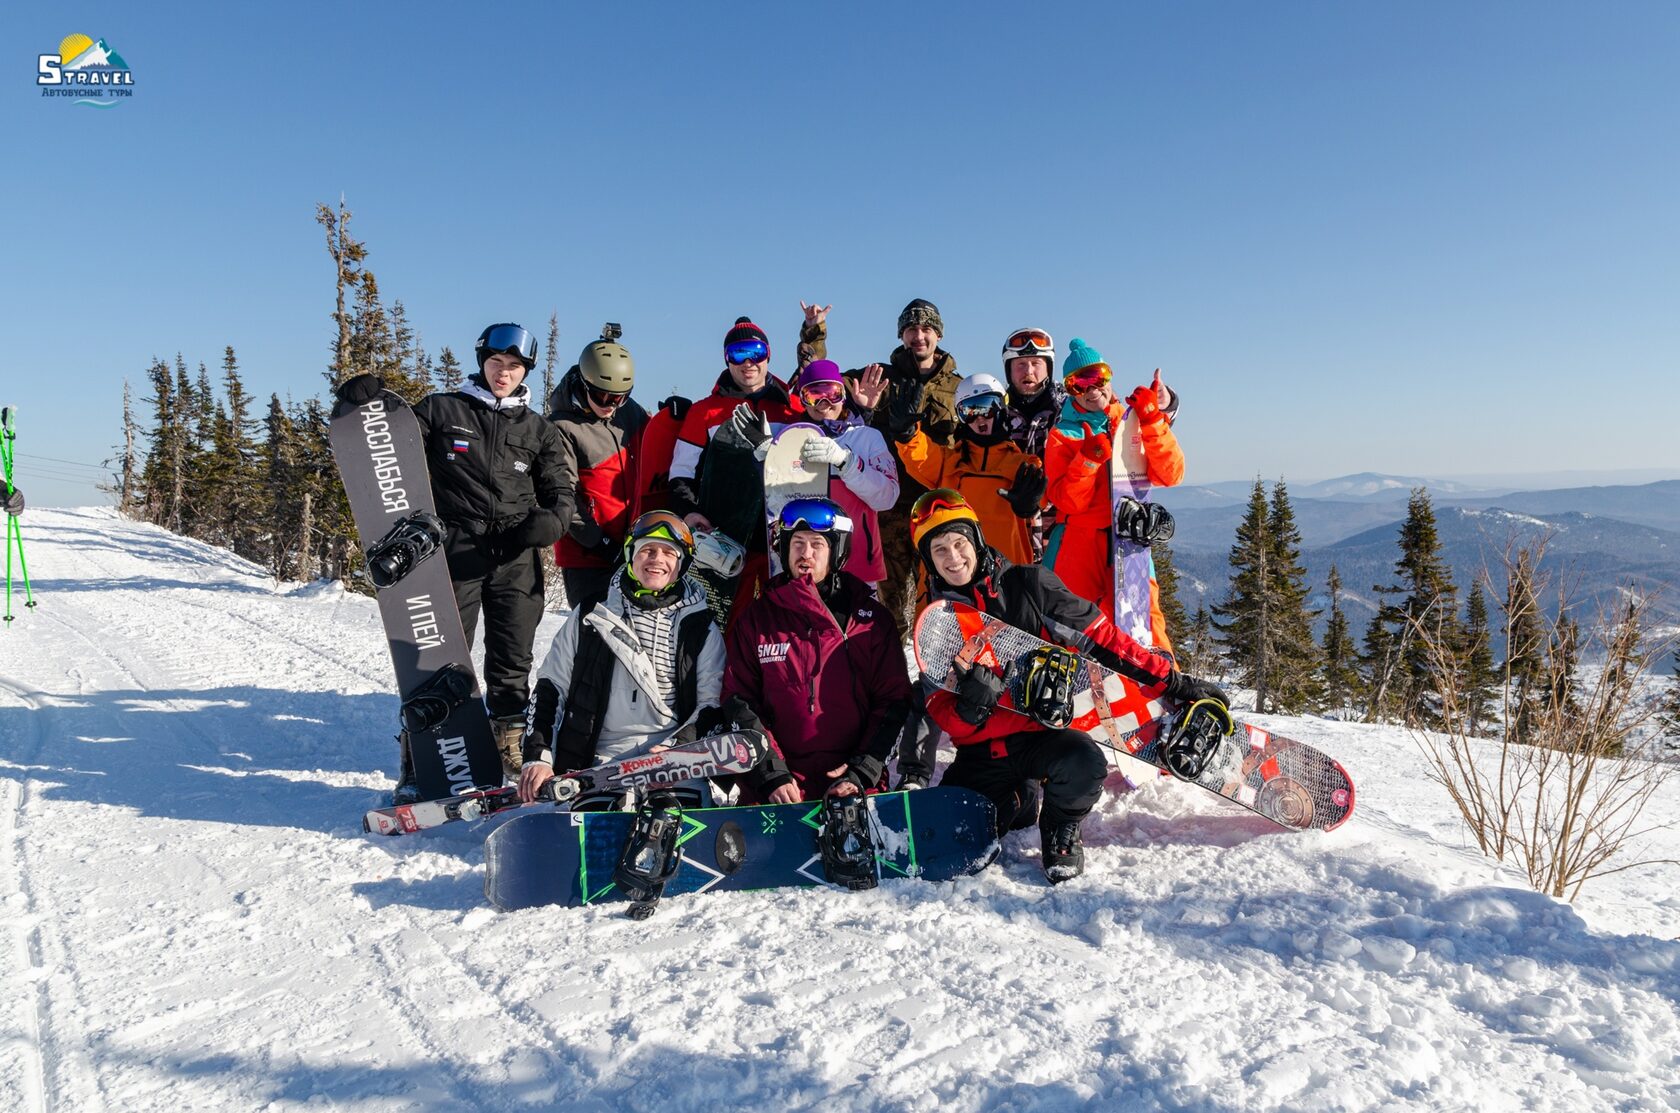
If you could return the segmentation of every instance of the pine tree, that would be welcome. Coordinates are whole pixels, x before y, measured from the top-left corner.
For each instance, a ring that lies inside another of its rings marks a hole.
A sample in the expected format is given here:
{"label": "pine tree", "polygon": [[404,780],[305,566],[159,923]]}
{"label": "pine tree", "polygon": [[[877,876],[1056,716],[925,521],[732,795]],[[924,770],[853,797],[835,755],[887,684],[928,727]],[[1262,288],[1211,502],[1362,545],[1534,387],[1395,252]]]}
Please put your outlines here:
{"label": "pine tree", "polygon": [[1670,679],[1667,691],[1663,697],[1658,722],[1664,728],[1668,752],[1673,755],[1680,756],[1680,654],[1672,661],[1673,675]]}
{"label": "pine tree", "polygon": [[134,417],[130,384],[125,377],[123,392],[123,446],[118,468],[115,490],[118,499],[117,508],[121,515],[132,518],[138,516],[141,509],[141,476],[142,464],[139,458],[137,444],[139,429]]}
{"label": "pine tree", "polygon": [[1357,696],[1360,685],[1357,657],[1346,614],[1341,607],[1342,582],[1336,565],[1332,564],[1328,574],[1329,614],[1322,644],[1323,673],[1326,706],[1333,711],[1343,709]]}
{"label": "pine tree", "polygon": [[1188,628],[1189,621],[1179,594],[1179,576],[1176,570],[1170,545],[1166,540],[1159,540],[1152,543],[1150,547],[1166,641],[1171,642]]}
{"label": "pine tree", "polygon": [[1199,605],[1186,633],[1175,642],[1178,667],[1186,674],[1201,677],[1211,677],[1218,671],[1219,661],[1211,614],[1205,605]]}
{"label": "pine tree", "polygon": [[1323,695],[1318,648],[1312,636],[1312,623],[1318,613],[1307,608],[1310,593],[1301,559],[1301,537],[1284,481],[1281,476],[1273,488],[1267,524],[1267,541],[1271,550],[1272,684],[1273,708],[1282,711],[1299,711],[1318,707]]}
{"label": "pine tree", "polygon": [[217,528],[209,539],[249,558],[260,557],[257,538],[260,531],[259,493],[253,481],[257,451],[254,436],[254,423],[250,417],[250,398],[243,385],[234,348],[230,345],[225,347],[222,367],[225,408],[219,408],[211,456],[211,471],[214,479]]}
{"label": "pine tree", "polygon": [[[1427,491],[1421,487],[1410,492],[1407,516],[1400,529],[1400,556],[1394,568],[1400,583],[1378,590],[1383,596],[1405,596],[1399,604],[1387,604],[1378,612],[1394,633],[1399,658],[1390,679],[1401,716],[1410,724],[1434,725],[1440,722],[1440,684],[1435,675],[1439,665],[1431,655],[1429,644],[1450,645],[1457,643],[1455,590],[1441,550],[1435,517]],[[1417,636],[1420,630],[1429,636]]]}
{"label": "pine tree", "polygon": [[446,346],[441,349],[437,363],[435,377],[437,389],[444,392],[451,392],[459,389],[464,378],[461,366],[450,347]]}
{"label": "pine tree", "polygon": [[1501,670],[1509,700],[1505,726],[1506,738],[1511,741],[1526,742],[1532,737],[1537,718],[1542,713],[1548,692],[1546,669],[1546,638],[1542,628],[1536,584],[1538,555],[1534,550],[1520,549],[1511,564],[1502,607],[1505,628],[1507,656]]}
{"label": "pine tree", "polygon": [[550,316],[543,375],[541,406],[546,413],[550,410],[550,400],[555,384],[555,373],[557,368],[559,335],[558,316],[557,311]]}
{"label": "pine tree", "polygon": [[316,221],[325,229],[327,249],[335,264],[336,303],[333,318],[335,325],[335,338],[331,349],[334,358],[326,374],[329,385],[335,388],[347,378],[356,373],[351,368],[351,317],[346,305],[348,293],[358,286],[367,248],[349,235],[349,225],[352,215],[341,198],[337,211],[325,204],[317,204]]}
{"label": "pine tree", "polygon": [[260,475],[265,541],[265,561],[272,576],[278,580],[303,578],[296,557],[302,547],[298,542],[297,454],[295,429],[277,394],[272,394],[264,422],[265,438],[259,457],[258,470]]}
{"label": "pine tree", "polygon": [[1484,725],[1491,723],[1498,694],[1498,678],[1491,653],[1491,633],[1486,600],[1479,584],[1472,584],[1466,606],[1465,620],[1460,642],[1458,687],[1464,706],[1466,733],[1475,737]]}
{"label": "pine tree", "polygon": [[1399,703],[1394,697],[1394,678],[1400,654],[1404,647],[1401,640],[1409,631],[1395,632],[1388,624],[1386,611],[1381,606],[1366,628],[1359,657],[1360,667],[1366,699],[1366,720],[1372,722],[1387,721],[1395,715]]}
{"label": "pine tree", "polygon": [[1264,712],[1271,689],[1271,567],[1274,552],[1268,537],[1268,511],[1264,486],[1257,476],[1244,517],[1240,523],[1227,561],[1233,570],[1225,603],[1215,607],[1213,624],[1224,647],[1224,655],[1237,671],[1239,682],[1256,689],[1256,709]]}

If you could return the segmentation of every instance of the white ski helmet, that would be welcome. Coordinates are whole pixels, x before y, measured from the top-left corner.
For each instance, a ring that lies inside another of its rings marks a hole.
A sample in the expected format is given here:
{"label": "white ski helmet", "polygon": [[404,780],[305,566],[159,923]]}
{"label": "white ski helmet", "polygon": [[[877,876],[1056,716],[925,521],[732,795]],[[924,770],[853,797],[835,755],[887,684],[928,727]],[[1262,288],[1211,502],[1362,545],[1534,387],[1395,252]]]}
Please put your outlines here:
{"label": "white ski helmet", "polygon": [[987,373],[977,373],[963,378],[956,389],[953,407],[960,411],[966,403],[988,394],[997,395],[999,406],[1004,405],[1007,397],[1005,385],[994,375]]}

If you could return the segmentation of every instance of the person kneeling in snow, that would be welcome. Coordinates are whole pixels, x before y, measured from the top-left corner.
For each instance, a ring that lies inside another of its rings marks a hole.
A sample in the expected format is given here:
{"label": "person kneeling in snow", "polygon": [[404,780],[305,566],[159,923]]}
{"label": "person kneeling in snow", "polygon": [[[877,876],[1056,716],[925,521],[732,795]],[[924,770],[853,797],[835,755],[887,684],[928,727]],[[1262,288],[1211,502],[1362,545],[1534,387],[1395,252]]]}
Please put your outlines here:
{"label": "person kneeling in snow", "polygon": [[876,791],[884,786],[884,768],[908,716],[912,689],[897,630],[886,609],[860,578],[843,570],[853,535],[853,524],[836,503],[822,497],[791,500],[782,510],[776,528],[776,549],[786,571],[771,580],[764,595],[752,602],[735,620],[729,635],[723,696],[741,698],[756,713],[775,751],[755,773],[759,795],[773,804]]}
{"label": "person kneeling in snow", "polygon": [[[1055,884],[1083,873],[1082,822],[1100,797],[1108,763],[1097,743],[1080,730],[1052,729],[1017,715],[992,715],[1004,690],[1004,679],[985,667],[961,671],[956,692],[934,690],[926,700],[931,719],[949,734],[957,752],[940,783],[979,791],[997,804],[999,833],[1031,825],[1036,811],[1046,877]],[[962,601],[1012,626],[1085,655],[1139,684],[1147,694],[1187,702],[1205,698],[1229,705],[1226,695],[1214,684],[1181,674],[1170,662],[1118,629],[1095,605],[1073,594],[1053,572],[1040,565],[1016,565],[986,545],[977,514],[955,490],[937,489],[921,497],[911,511],[912,541],[929,574],[929,597]],[[1033,787],[1043,783],[1041,810]]]}
{"label": "person kneeling in snow", "polygon": [[[519,784],[520,800],[529,803],[555,774],[631,757],[663,745],[690,741],[728,718],[718,707],[725,652],[701,586],[685,575],[693,560],[693,537],[684,521],[668,511],[650,511],[632,522],[624,545],[625,563],[603,592],[579,600],[555,638],[541,668],[531,702]],[[696,780],[674,790],[688,807],[711,804],[705,784]],[[573,810],[601,810],[619,805],[621,798],[604,796],[578,800]],[[757,724],[738,720],[733,729],[750,729]]]}

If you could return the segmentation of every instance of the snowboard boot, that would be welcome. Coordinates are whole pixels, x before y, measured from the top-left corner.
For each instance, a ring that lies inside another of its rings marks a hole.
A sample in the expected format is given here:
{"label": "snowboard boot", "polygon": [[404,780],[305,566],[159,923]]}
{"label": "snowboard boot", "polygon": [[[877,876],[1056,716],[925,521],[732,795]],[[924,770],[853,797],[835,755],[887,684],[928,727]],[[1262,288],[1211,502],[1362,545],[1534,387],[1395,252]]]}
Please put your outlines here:
{"label": "snowboard boot", "polygon": [[1084,870],[1084,859],[1081,830],[1084,817],[1059,819],[1046,812],[1040,823],[1042,865],[1047,878],[1054,885],[1080,876]]}
{"label": "snowboard boot", "polygon": [[523,762],[523,742],[526,724],[524,715],[493,719],[492,727],[496,745],[500,755],[505,776],[508,781],[517,781],[521,773]]}
{"label": "snowboard boot", "polygon": [[399,778],[392,794],[392,805],[398,806],[416,803],[421,799],[410,748],[408,731],[403,731],[396,737],[399,744]]}
{"label": "snowboard boot", "polygon": [[1039,821],[1041,805],[1041,792],[1037,781],[1029,779],[1023,781],[1015,787],[1016,811],[1008,823],[1007,830],[1014,831],[1027,829]]}

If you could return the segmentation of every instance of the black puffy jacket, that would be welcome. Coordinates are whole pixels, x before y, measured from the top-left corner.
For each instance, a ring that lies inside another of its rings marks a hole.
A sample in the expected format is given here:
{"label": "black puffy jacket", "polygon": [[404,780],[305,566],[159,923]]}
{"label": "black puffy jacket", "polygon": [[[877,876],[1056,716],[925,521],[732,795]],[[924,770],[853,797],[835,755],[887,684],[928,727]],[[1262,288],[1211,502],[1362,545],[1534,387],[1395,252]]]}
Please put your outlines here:
{"label": "black puffy jacket", "polygon": [[531,395],[523,385],[511,397],[499,401],[474,379],[457,392],[430,394],[413,407],[422,427],[437,514],[450,525],[471,536],[499,533],[520,523],[534,508],[553,510],[561,498],[560,435],[551,423],[527,404]]}

